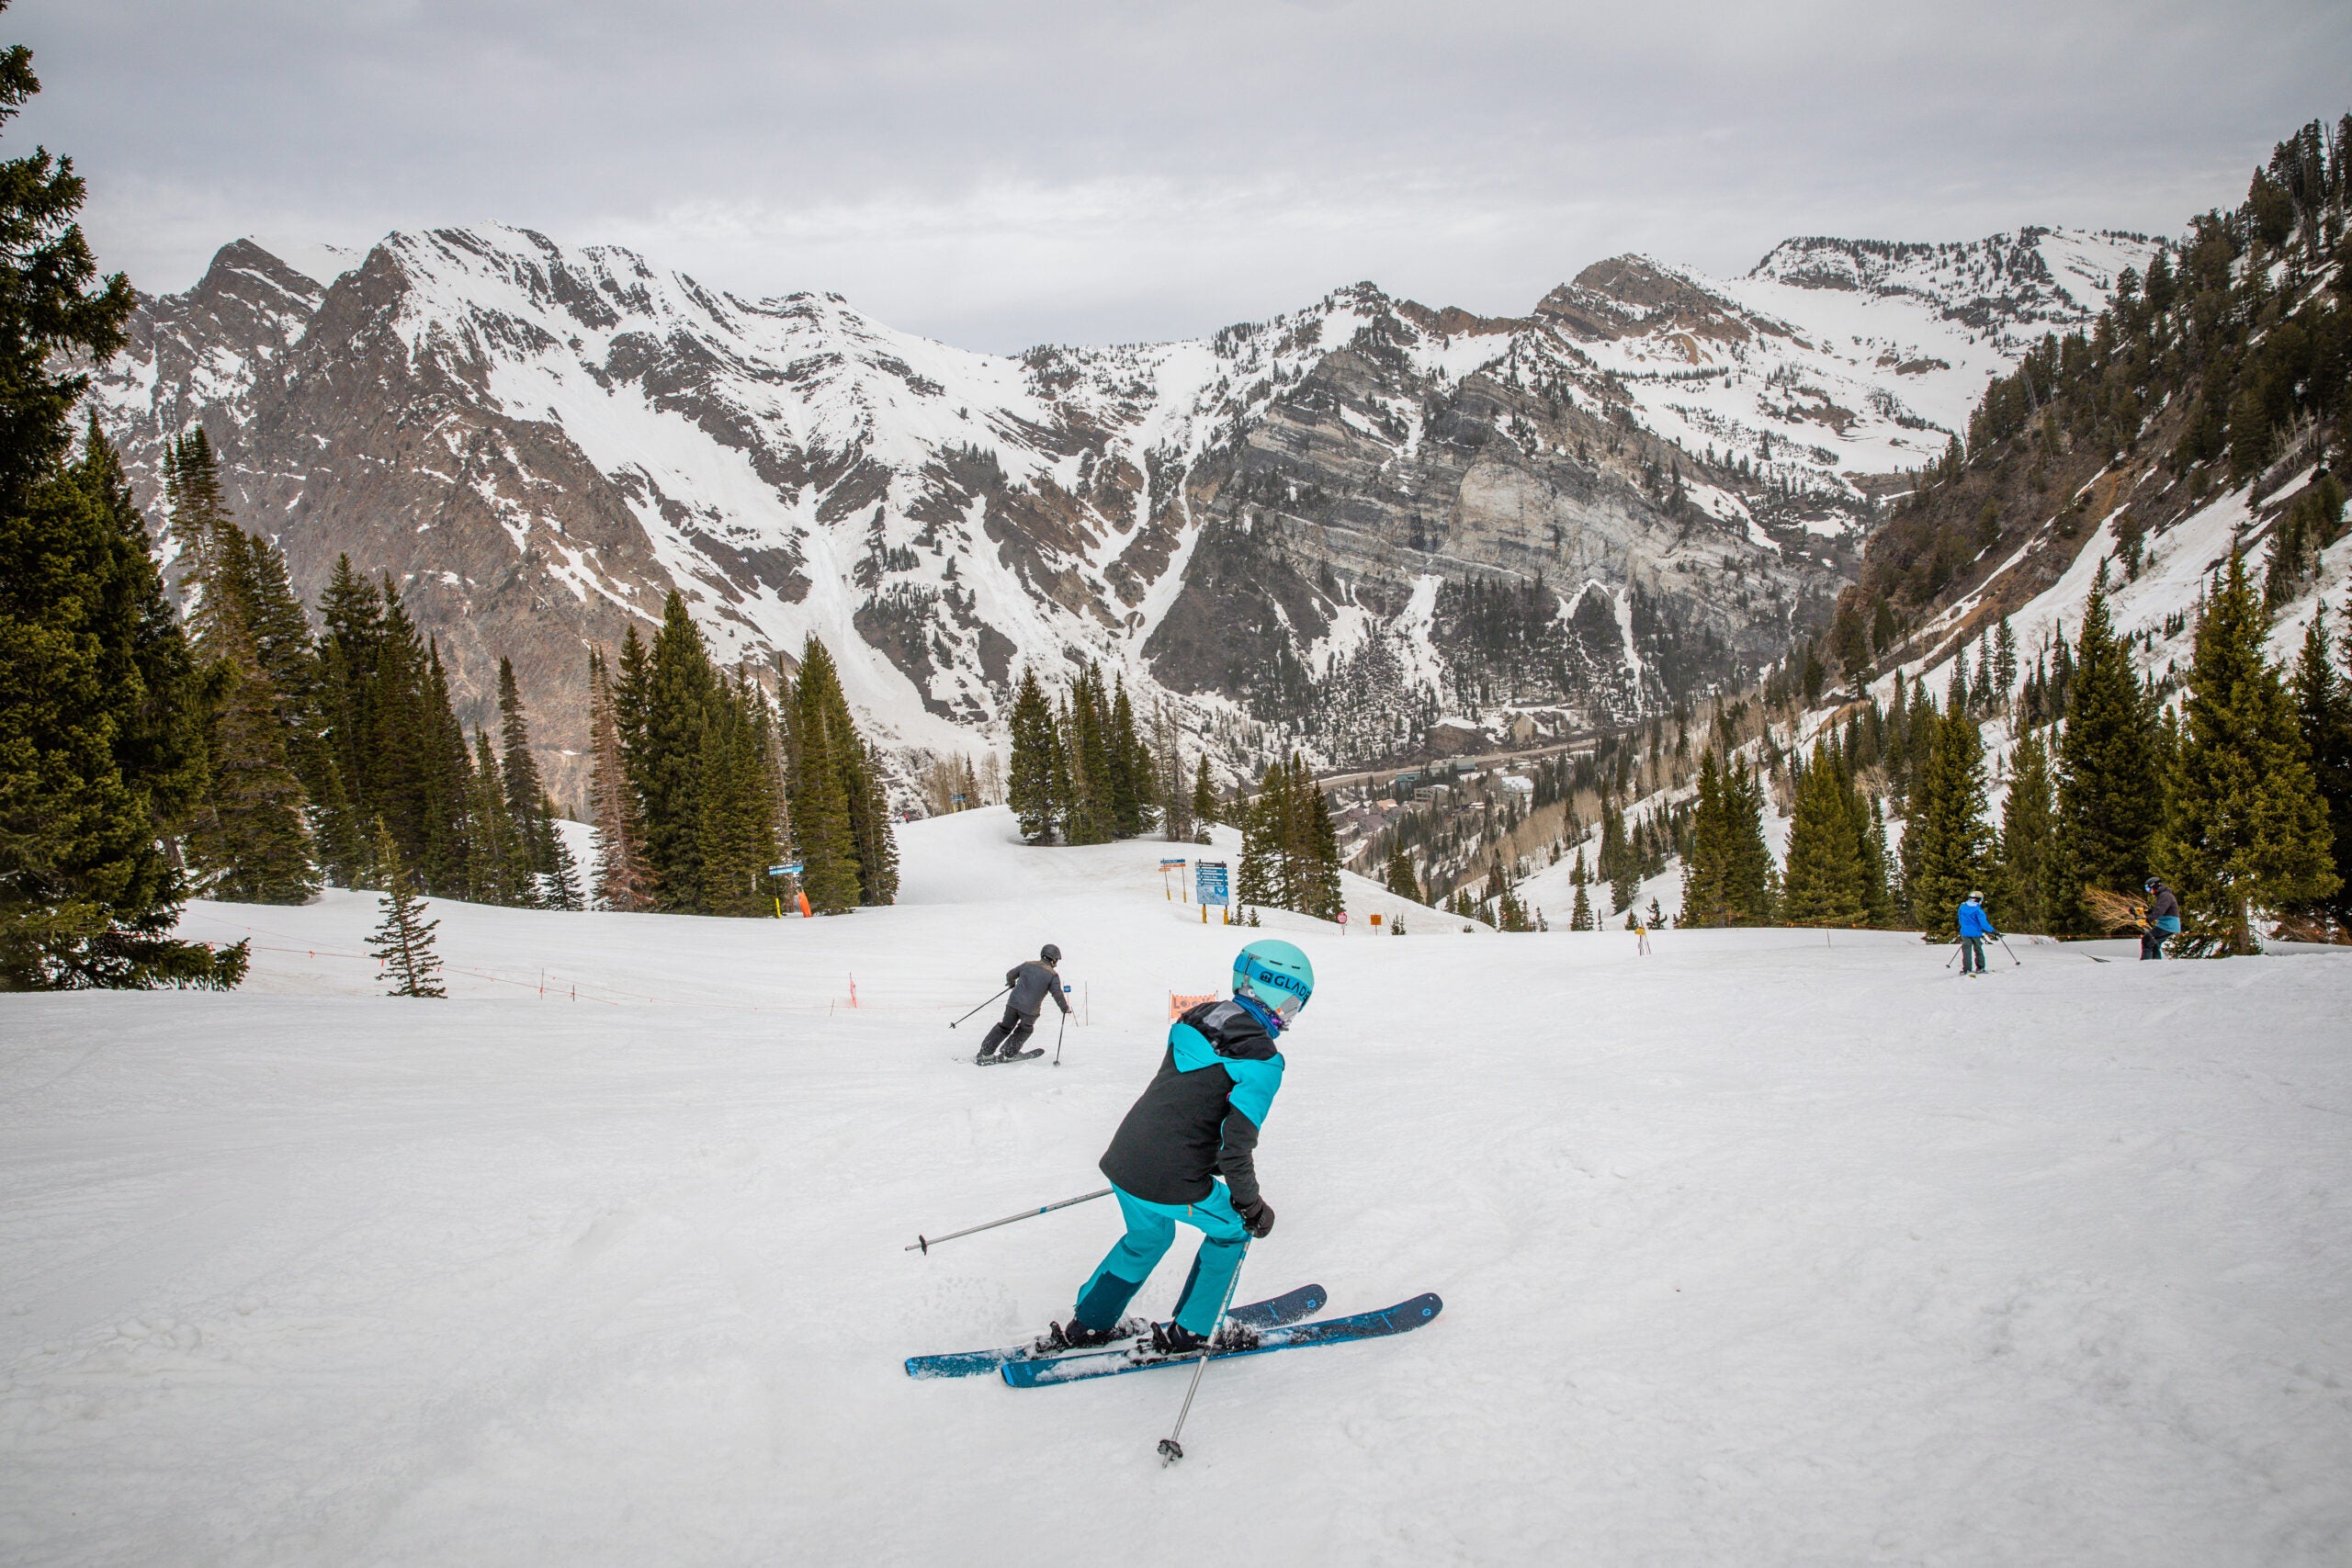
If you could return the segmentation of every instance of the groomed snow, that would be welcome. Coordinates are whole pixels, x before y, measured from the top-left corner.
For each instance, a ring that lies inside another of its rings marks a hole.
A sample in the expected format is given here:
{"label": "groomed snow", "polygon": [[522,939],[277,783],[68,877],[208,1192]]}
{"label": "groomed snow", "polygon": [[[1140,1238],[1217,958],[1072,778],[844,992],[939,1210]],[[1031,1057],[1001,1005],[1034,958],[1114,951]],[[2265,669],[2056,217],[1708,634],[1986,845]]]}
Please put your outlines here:
{"label": "groomed snow", "polygon": [[[1099,1203],[913,1254],[908,1242],[1099,1186],[1092,1161],[1159,1059],[1168,990],[1214,987],[1240,936],[1160,896],[1158,843],[1023,851],[996,810],[907,828],[905,904],[835,920],[743,922],[434,906],[455,1000],[379,998],[358,947],[372,901],[337,895],[308,909],[194,906],[190,932],[256,935],[255,980],[235,995],[0,997],[0,1557],[12,1563],[1962,1562],[2169,1564],[2342,1562],[2352,1547],[2352,961],[2335,954],[2154,966],[2090,962],[2123,947],[2023,946],[1974,983],[1899,933],[1659,932],[1646,960],[1623,934],[1346,936],[1283,916],[1319,970],[1260,1157],[1280,1224],[1246,1264],[1245,1293],[1320,1280],[1339,1312],[1441,1292],[1444,1315],[1408,1337],[1212,1367],[1172,1471],[1153,1454],[1184,1392],[1174,1372],[1041,1391],[905,1379],[903,1355],[1007,1342],[1060,1314],[1115,1230]],[[979,1072],[957,1061],[987,1018],[945,1025],[1049,938],[1085,1006],[1062,1062]],[[1164,1314],[1182,1272],[1179,1255],[1140,1303]]]}

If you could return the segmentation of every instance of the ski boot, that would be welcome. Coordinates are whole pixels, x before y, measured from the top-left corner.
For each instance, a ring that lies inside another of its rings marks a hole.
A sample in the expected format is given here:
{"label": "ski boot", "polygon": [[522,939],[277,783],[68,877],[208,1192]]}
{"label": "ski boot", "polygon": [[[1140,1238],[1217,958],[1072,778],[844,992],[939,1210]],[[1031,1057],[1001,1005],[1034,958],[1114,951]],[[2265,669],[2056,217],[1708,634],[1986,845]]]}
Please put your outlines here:
{"label": "ski boot", "polygon": [[1073,1318],[1069,1323],[1050,1323],[1047,1331],[1035,1341],[1035,1354],[1056,1355],[1072,1351],[1096,1349],[1141,1335],[1143,1325],[1135,1319],[1125,1320],[1108,1329],[1090,1329]]}
{"label": "ski boot", "polygon": [[1210,1337],[1195,1334],[1172,1322],[1152,1324],[1150,1333],[1152,1352],[1156,1355],[1176,1357],[1198,1354],[1204,1349],[1219,1354],[1255,1348],[1260,1342],[1258,1333],[1245,1325],[1229,1321],[1224,1323]]}

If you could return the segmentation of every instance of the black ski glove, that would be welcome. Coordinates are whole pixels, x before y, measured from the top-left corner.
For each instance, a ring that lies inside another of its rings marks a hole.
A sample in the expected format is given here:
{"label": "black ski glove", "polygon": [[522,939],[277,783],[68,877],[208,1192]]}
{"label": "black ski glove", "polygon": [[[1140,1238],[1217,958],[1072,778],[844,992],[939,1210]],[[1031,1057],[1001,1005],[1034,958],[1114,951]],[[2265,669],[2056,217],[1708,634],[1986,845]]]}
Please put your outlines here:
{"label": "black ski glove", "polygon": [[1274,1226],[1275,1213],[1271,1205],[1261,1197],[1247,1202],[1237,1204],[1236,1209],[1242,1220],[1247,1232],[1252,1238],[1262,1238],[1269,1235]]}

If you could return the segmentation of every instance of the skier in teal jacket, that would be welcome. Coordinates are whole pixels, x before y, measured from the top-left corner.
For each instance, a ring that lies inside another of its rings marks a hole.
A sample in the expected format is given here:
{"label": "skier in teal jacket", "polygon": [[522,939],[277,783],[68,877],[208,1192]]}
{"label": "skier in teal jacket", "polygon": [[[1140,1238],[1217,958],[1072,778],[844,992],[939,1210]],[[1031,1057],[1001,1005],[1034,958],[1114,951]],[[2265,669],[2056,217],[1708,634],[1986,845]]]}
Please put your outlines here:
{"label": "skier in teal jacket", "polygon": [[[1312,993],[1313,973],[1306,955],[1288,942],[1264,941],[1248,945],[1235,960],[1233,998],[1197,1005],[1172,1025],[1160,1069],[1127,1114],[1100,1162],[1121,1207],[1127,1230],[1080,1290],[1071,1321],[1053,1325],[1040,1348],[1060,1349],[1104,1345],[1141,1331],[1122,1320],[1125,1309],[1172,1244],[1179,1223],[1199,1229],[1204,1236],[1170,1323],[1151,1325],[1153,1349],[1170,1354],[1198,1349],[1214,1331],[1248,1239],[1270,1234],[1275,1216],[1259,1187],[1254,1160],[1259,1135],[1282,1081],[1284,1062],[1273,1043]],[[1236,1343],[1250,1331],[1228,1324],[1224,1342]]]}

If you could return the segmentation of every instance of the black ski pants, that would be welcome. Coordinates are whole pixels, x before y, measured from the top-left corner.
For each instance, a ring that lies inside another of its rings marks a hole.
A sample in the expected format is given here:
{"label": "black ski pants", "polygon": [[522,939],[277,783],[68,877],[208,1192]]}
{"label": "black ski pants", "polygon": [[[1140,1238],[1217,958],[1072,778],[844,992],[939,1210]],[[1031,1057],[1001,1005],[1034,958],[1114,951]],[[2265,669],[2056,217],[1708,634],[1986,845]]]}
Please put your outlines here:
{"label": "black ski pants", "polygon": [[1961,937],[1960,942],[1962,952],[1961,967],[1963,974],[1973,972],[1983,974],[1985,966],[1983,939],[1978,937]]}
{"label": "black ski pants", "polygon": [[990,1030],[982,1042],[978,1055],[983,1058],[1001,1054],[1010,1055],[1020,1053],[1036,1026],[1037,1015],[1020,1012],[1009,1002],[1002,1017]]}

